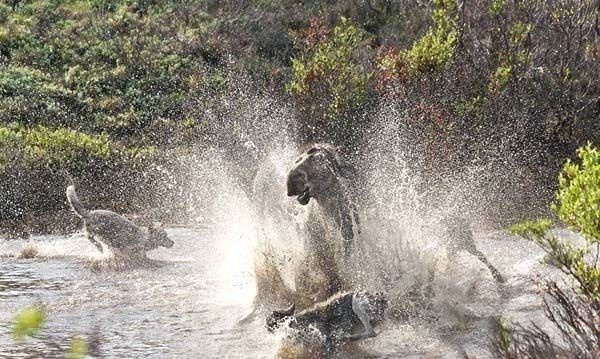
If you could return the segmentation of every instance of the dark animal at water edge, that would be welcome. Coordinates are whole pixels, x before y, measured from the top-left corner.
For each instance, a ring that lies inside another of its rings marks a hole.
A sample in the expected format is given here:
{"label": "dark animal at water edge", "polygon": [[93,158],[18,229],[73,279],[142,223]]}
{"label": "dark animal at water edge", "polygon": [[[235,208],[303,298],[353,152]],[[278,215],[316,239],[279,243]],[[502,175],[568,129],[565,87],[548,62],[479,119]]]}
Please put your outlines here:
{"label": "dark animal at water edge", "polygon": [[102,242],[112,250],[116,258],[127,260],[145,260],[147,251],[161,247],[171,248],[174,244],[165,231],[159,227],[152,226],[146,229],[138,226],[120,214],[107,210],[87,210],[78,199],[74,186],[72,185],[67,188],[67,199],[72,209],[79,217],[83,219],[87,238],[97,247],[99,251],[103,252]]}
{"label": "dark animal at water edge", "polygon": [[285,326],[290,327],[297,339],[307,335],[313,328],[318,330],[325,338],[325,346],[327,350],[331,350],[338,344],[349,341],[353,341],[376,336],[373,327],[383,321],[388,302],[387,298],[383,293],[377,292],[373,294],[366,291],[350,291],[337,294],[325,301],[315,304],[312,308],[296,313],[294,304],[289,309],[273,311],[266,319],[266,325],[269,332]]}

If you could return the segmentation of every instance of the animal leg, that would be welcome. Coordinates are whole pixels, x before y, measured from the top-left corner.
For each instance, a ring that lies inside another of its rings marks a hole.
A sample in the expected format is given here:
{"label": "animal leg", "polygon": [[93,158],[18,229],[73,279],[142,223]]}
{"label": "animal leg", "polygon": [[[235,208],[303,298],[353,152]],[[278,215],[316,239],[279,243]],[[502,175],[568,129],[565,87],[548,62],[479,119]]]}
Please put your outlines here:
{"label": "animal leg", "polygon": [[94,244],[97,249],[102,253],[103,253],[103,248],[100,242],[95,239],[94,236],[89,236],[88,239],[92,244]]}
{"label": "animal leg", "polygon": [[350,335],[346,338],[353,341],[373,337],[377,335],[370,323],[370,318],[366,312],[366,308],[369,304],[367,298],[359,296],[355,294],[352,299],[352,309],[359,319],[364,328],[364,332]]}
{"label": "animal leg", "polygon": [[341,216],[341,229],[343,240],[344,259],[347,261],[352,253],[353,247],[354,238],[353,225],[352,217],[347,213],[342,213]]}
{"label": "animal leg", "polygon": [[454,239],[456,248],[464,250],[478,258],[490,271],[495,280],[500,283],[504,283],[505,279],[495,267],[490,263],[486,257],[477,247],[474,238],[473,232],[468,222],[466,222],[464,218],[457,218],[452,226],[448,229],[450,237]]}
{"label": "animal leg", "polygon": [[471,251],[470,252],[478,258],[490,271],[492,275],[497,282],[504,283],[505,279],[497,269],[491,264],[483,253],[477,249],[473,249],[475,250]]}

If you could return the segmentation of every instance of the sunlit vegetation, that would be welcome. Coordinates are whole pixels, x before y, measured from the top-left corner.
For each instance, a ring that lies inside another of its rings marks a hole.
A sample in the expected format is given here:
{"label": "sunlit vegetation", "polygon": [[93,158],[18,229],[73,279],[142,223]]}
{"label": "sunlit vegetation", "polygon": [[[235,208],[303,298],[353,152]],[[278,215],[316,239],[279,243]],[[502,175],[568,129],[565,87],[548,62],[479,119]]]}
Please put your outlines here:
{"label": "sunlit vegetation", "polygon": [[185,96],[201,73],[204,62],[198,40],[209,22],[203,14],[189,8],[186,21],[179,22],[180,14],[187,7],[167,4],[163,6],[153,3],[85,1],[56,2],[52,1],[28,1],[18,5],[14,12],[4,5],[1,12],[6,19],[0,29],[0,61],[7,65],[0,75],[1,100],[0,105],[1,120],[30,124],[58,125],[110,134],[122,139],[134,136],[136,140],[158,141],[159,137],[148,139],[142,135],[151,124],[159,120],[181,120],[181,111]]}
{"label": "sunlit vegetation", "polygon": [[[28,338],[38,336],[48,321],[48,315],[42,306],[33,305],[21,308],[16,314],[12,322],[12,331],[13,339],[20,343],[26,347]],[[63,353],[67,359],[81,359],[86,357],[89,352],[89,345],[87,340],[79,337],[73,337],[70,342],[68,349],[64,350],[61,344],[47,338],[35,338],[42,341],[46,345],[54,349],[58,352]]]}
{"label": "sunlit vegetation", "polygon": [[549,280],[544,283],[546,297],[544,301],[546,316],[554,324],[558,338],[536,325],[522,326],[512,332],[506,324],[500,325],[500,336],[496,345],[496,351],[506,358],[534,357],[538,358],[555,357],[596,358],[600,344],[600,268],[598,264],[598,252],[600,248],[600,153],[598,149],[589,144],[578,150],[579,162],[568,161],[564,166],[559,177],[559,186],[553,208],[558,218],[565,224],[584,237],[585,243],[581,245],[566,242],[550,231],[553,225],[550,220],[529,221],[512,226],[511,231],[535,243],[545,251],[555,266],[565,274],[572,284],[569,289],[554,280]]}
{"label": "sunlit vegetation", "polygon": [[[0,216],[11,221],[42,214],[40,210],[50,211],[57,208],[63,204],[64,188],[69,182],[68,173],[76,174],[80,178],[109,178],[114,176],[123,175],[132,177],[122,185],[121,189],[133,188],[135,182],[152,180],[143,174],[156,159],[156,148],[152,146],[139,147],[132,145],[127,146],[111,140],[106,134],[94,135],[86,134],[69,128],[61,127],[51,128],[41,125],[27,125],[11,123],[0,127],[0,183],[4,189],[0,195],[3,205],[0,209]],[[119,190],[108,186],[100,190],[101,196]],[[110,183],[119,184],[118,179],[113,179]]]}
{"label": "sunlit vegetation", "polygon": [[406,52],[406,56],[409,68],[414,72],[426,72],[430,71],[441,70],[446,63],[452,59],[458,33],[456,28],[457,12],[457,3],[453,0],[433,0],[434,6],[431,17],[432,25],[428,32],[421,38],[415,41],[411,49]]}
{"label": "sunlit vegetation", "polygon": [[149,155],[153,154],[153,148],[125,148],[110,141],[106,135],[89,135],[66,128],[49,129],[41,125],[27,126],[12,124],[5,127],[0,127],[0,167],[0,171],[15,160],[33,166],[42,163],[49,166],[62,166],[67,169],[76,169],[83,166],[88,166],[90,162],[107,161],[121,161],[133,159],[139,156]]}
{"label": "sunlit vegetation", "polygon": [[[234,90],[243,78],[245,92],[261,91],[295,107],[294,135],[299,142],[318,140],[355,148],[380,105],[392,105],[406,111],[405,131],[407,144],[419,151],[416,162],[426,173],[435,171],[460,172],[463,164],[477,162],[502,167],[503,160],[495,158],[498,147],[521,158],[532,182],[549,189],[562,161],[585,141],[599,142],[600,60],[600,38],[594,24],[600,10],[591,2],[563,1],[550,3],[543,1],[511,2],[499,0],[462,3],[451,0],[424,2],[370,0],[314,2],[254,1],[65,1],[0,1],[0,120],[4,143],[0,160],[20,170],[28,180],[49,177],[55,167],[66,168],[92,185],[99,184],[113,160],[121,164],[117,170],[146,167],[174,149],[228,145],[223,153],[236,159],[243,150],[238,126],[228,125],[237,114],[230,106]],[[34,201],[13,213],[27,213],[65,205],[57,191],[44,201]],[[139,209],[157,202],[132,198],[127,206]],[[103,200],[120,205],[118,196],[105,195]],[[42,136],[34,146],[26,143],[34,133]],[[18,156],[5,148],[15,142]],[[21,201],[13,196],[4,202]],[[16,142],[15,133],[25,136]],[[146,163],[138,166],[140,155]]]}
{"label": "sunlit vegetation", "polygon": [[318,21],[314,21],[303,36],[303,43],[298,45],[301,49],[301,57],[292,59],[292,66],[294,74],[293,81],[289,83],[288,89],[295,94],[309,116],[316,118],[323,116],[327,119],[337,119],[341,115],[359,106],[365,101],[367,94],[367,86],[370,76],[361,65],[358,52],[359,48],[365,37],[364,32],[351,23],[345,18],[341,18],[340,23],[330,32]]}
{"label": "sunlit vegetation", "polygon": [[[0,231],[25,231],[50,213],[63,220],[66,209],[64,191],[71,175],[94,206],[132,213],[157,208],[167,217],[182,214],[162,197],[178,186],[170,169],[179,163],[173,154],[182,149],[218,147],[219,154],[239,162],[248,134],[243,126],[234,126],[239,111],[230,104],[242,91],[260,91],[293,107],[292,135],[299,144],[315,140],[333,142],[343,150],[359,148],[379,109],[391,106],[402,110],[401,128],[389,128],[402,134],[406,147],[415,150],[414,163],[424,175],[425,187],[472,164],[487,168],[520,168],[519,173],[506,169],[508,179],[523,184],[522,192],[514,197],[497,189],[503,210],[515,212],[511,200],[529,203],[550,201],[531,189],[543,188],[547,194],[559,186],[551,212],[560,222],[545,220],[526,222],[513,227],[513,231],[539,245],[547,254],[547,259],[572,281],[570,288],[551,281],[545,284],[545,310],[563,340],[558,342],[540,328],[501,326],[496,350],[505,357],[594,356],[600,343],[600,274],[596,260],[600,238],[600,153],[592,144],[578,150],[579,160],[563,162],[585,143],[600,144],[600,7],[593,1],[434,0],[430,1],[330,1],[232,0],[214,1],[0,0],[0,220]],[[13,334],[18,341],[39,333],[47,317],[42,308],[28,306],[15,316]],[[564,241],[550,229],[563,224],[582,234],[586,244],[579,246]],[[84,357],[91,344],[74,337],[65,355],[74,358]],[[261,156],[259,152],[242,159],[250,169]],[[22,258],[35,257],[34,249],[27,249]],[[258,134],[263,123],[254,119]]]}
{"label": "sunlit vegetation", "polygon": [[32,336],[36,334],[44,324],[46,319],[46,315],[43,309],[37,306],[23,307],[15,316],[13,324],[12,333],[15,340],[23,341],[28,336]]}
{"label": "sunlit vegetation", "polygon": [[88,352],[88,342],[83,339],[77,337],[72,339],[69,350],[66,354],[66,359],[81,359],[85,358]]}

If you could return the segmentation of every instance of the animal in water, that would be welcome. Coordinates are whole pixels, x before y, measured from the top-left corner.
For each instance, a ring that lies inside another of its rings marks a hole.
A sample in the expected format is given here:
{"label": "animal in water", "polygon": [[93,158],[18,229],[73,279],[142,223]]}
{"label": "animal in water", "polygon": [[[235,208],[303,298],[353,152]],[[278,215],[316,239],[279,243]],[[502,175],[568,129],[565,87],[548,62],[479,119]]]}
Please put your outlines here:
{"label": "animal in water", "polygon": [[[299,203],[305,207],[313,198],[317,205],[310,208],[306,232],[305,248],[307,252],[306,266],[311,273],[320,273],[325,277],[327,282],[325,291],[319,295],[315,296],[316,301],[322,300],[341,290],[342,286],[340,277],[335,258],[340,243],[335,240],[341,236],[341,251],[346,262],[354,251],[355,238],[358,234],[360,223],[356,206],[354,189],[357,179],[357,171],[352,165],[343,159],[336,147],[328,144],[313,144],[296,159],[293,166],[289,171],[286,179],[287,195],[291,197],[296,196]],[[309,278],[301,274],[299,279]],[[301,285],[308,288],[313,284]]]}
{"label": "animal in water", "polygon": [[266,317],[266,328],[271,333],[278,329],[286,327],[290,328],[296,340],[310,336],[311,331],[317,330],[325,339],[325,348],[330,351],[336,345],[344,342],[353,341],[376,336],[374,326],[382,322],[388,305],[387,296],[381,292],[372,293],[367,291],[350,291],[338,293],[308,309],[295,313],[295,305],[283,310],[275,310]]}
{"label": "animal in water", "polygon": [[302,205],[307,205],[313,197],[323,210],[325,215],[335,223],[341,232],[344,243],[344,256],[350,255],[355,235],[353,227],[360,225],[352,187],[357,177],[357,172],[355,168],[341,157],[338,150],[334,146],[327,144],[314,144],[296,159],[294,165],[288,174],[286,184],[288,197],[297,196],[297,201]]}
{"label": "animal in water", "polygon": [[72,209],[76,215],[83,219],[87,239],[101,252],[103,252],[102,242],[111,249],[116,257],[129,260],[134,259],[146,259],[145,252],[160,247],[170,248],[175,244],[167,235],[163,228],[152,226],[146,228],[138,226],[120,214],[107,210],[89,210],[85,208],[79,200],[74,185],[69,185],[66,192],[67,199]]}
{"label": "animal in water", "polygon": [[446,220],[446,231],[447,243],[450,250],[453,253],[463,250],[474,256],[484,264],[489,270],[493,278],[499,283],[504,283],[505,279],[498,270],[477,247],[474,238],[473,231],[470,224],[468,222],[464,217],[459,216],[457,217],[452,217]]}

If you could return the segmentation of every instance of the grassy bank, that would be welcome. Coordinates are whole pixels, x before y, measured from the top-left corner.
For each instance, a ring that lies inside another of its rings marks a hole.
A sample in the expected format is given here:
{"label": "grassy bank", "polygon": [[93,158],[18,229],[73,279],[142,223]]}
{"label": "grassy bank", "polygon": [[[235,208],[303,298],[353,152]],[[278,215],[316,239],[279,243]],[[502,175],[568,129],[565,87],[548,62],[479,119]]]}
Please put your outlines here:
{"label": "grassy bank", "polygon": [[53,172],[60,168],[72,171],[98,206],[135,211],[158,204],[159,198],[124,199],[120,194],[142,185],[151,193],[163,191],[163,184],[147,169],[173,161],[166,154],[179,148],[218,148],[234,161],[239,161],[245,139],[271,125],[249,117],[254,132],[237,122],[235,103],[241,91],[251,94],[258,92],[292,107],[293,120],[288,129],[298,142],[319,141],[333,142],[349,153],[361,145],[381,108],[392,107],[403,113],[400,125],[389,130],[401,132],[410,146],[416,148],[415,165],[434,181],[476,162],[499,168],[507,162],[518,162],[535,188],[551,189],[562,162],[586,142],[600,143],[600,35],[597,30],[598,7],[591,2],[509,2],[501,0],[460,3],[450,0],[423,2],[399,1],[200,1],[8,1],[0,3],[0,107],[2,182],[0,220],[9,223],[64,207],[64,199],[52,190],[59,181]]}
{"label": "grassy bank", "polygon": [[[3,227],[9,232],[19,233],[31,230],[35,232],[52,232],[64,226],[66,230],[72,228],[75,221],[67,212],[64,196],[64,191],[70,180],[68,174],[74,174],[78,185],[82,186],[92,202],[104,207],[129,212],[140,212],[147,206],[151,206],[157,202],[152,193],[136,190],[144,187],[157,185],[157,176],[152,176],[152,168],[158,161],[156,147],[129,147],[110,140],[106,135],[90,135],[66,128],[50,129],[42,125],[26,126],[14,123],[6,126],[0,126],[0,185],[3,190],[1,195],[2,205],[0,211]],[[125,192],[129,194],[126,201],[120,200]]]}

